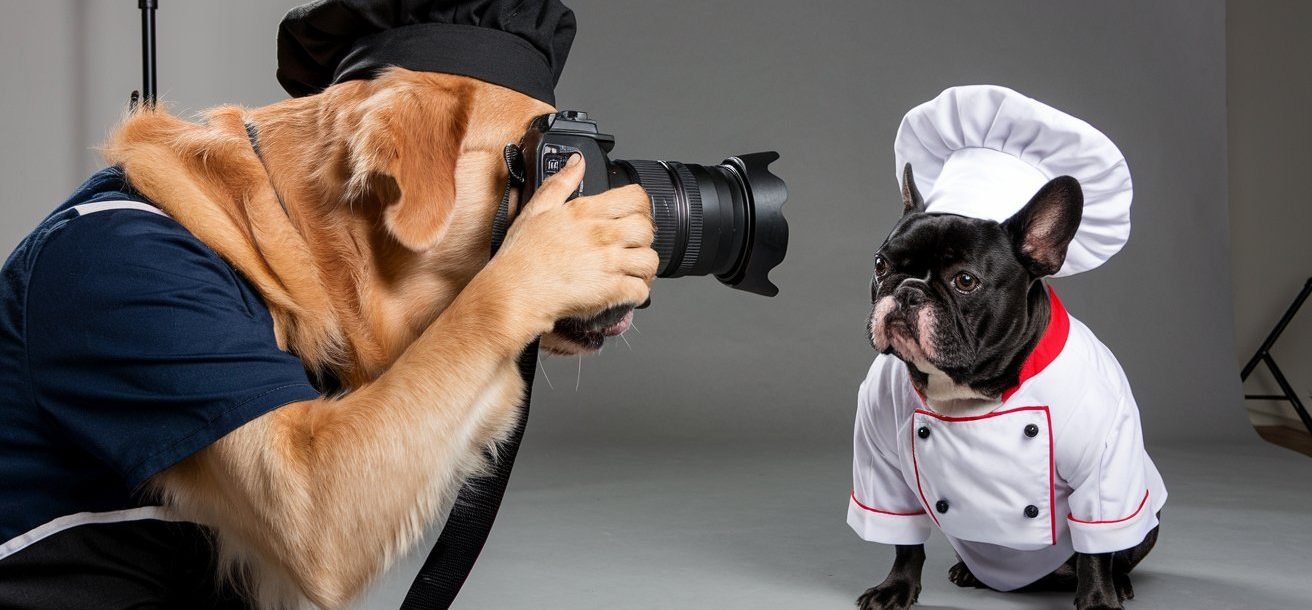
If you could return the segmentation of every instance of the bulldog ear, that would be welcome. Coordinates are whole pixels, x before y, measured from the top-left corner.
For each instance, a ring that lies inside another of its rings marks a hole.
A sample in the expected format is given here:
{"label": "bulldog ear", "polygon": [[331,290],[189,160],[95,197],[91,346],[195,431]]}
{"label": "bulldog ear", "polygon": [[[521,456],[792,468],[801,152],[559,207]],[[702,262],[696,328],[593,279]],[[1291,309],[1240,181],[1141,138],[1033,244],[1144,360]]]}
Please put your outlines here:
{"label": "bulldog ear", "polygon": [[446,233],[454,211],[456,193],[455,172],[468,121],[467,90],[423,86],[423,91],[402,85],[382,87],[361,104],[361,114],[348,145],[349,178],[346,185],[346,198],[353,204],[366,201],[382,207],[383,224],[391,236],[400,244],[413,251],[424,251],[436,245]]}
{"label": "bulldog ear", "polygon": [[1071,176],[1060,176],[1046,183],[1022,209],[1001,225],[1010,234],[1018,258],[1034,277],[1042,277],[1057,273],[1063,265],[1068,245],[1075,235],[1081,222],[1083,206],[1082,190],[1078,181]]}
{"label": "bulldog ear", "polygon": [[904,208],[904,216],[911,213],[924,212],[925,208],[923,200],[919,192],[914,179],[912,166],[909,162],[904,165],[901,191]]}

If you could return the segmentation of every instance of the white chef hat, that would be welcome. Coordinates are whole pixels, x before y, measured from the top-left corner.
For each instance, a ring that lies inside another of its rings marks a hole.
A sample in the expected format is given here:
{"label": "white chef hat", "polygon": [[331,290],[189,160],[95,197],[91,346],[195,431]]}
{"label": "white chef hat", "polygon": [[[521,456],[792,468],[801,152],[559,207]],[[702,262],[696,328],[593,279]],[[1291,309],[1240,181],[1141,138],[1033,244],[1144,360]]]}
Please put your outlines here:
{"label": "white chef hat", "polygon": [[1084,206],[1081,224],[1068,249],[1064,265],[1055,277],[1067,276],[1096,268],[1121,249],[1129,237],[1132,184],[1126,160],[1111,140],[1088,123],[1007,88],[991,85],[950,87],[935,98],[911,110],[902,121],[895,140],[896,173],[900,182],[904,165],[910,163],[928,212],[956,214],[1002,222],[1020,210],[1049,180],[1066,174],[1078,180],[1083,190]]}

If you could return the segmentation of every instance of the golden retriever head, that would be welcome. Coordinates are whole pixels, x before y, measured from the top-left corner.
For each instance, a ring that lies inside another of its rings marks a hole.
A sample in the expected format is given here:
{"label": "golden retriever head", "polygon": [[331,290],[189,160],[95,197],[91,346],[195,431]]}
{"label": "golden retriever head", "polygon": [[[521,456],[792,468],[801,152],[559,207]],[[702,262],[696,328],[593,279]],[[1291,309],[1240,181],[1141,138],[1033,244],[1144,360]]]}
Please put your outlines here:
{"label": "golden retriever head", "polygon": [[[379,254],[379,277],[396,279],[375,289],[381,293],[402,292],[410,295],[393,303],[400,318],[411,320],[409,332],[397,337],[405,344],[423,330],[420,326],[443,308],[489,259],[491,222],[505,188],[507,173],[501,152],[506,143],[517,142],[533,117],[553,110],[541,102],[512,91],[460,77],[394,69],[373,83],[374,92],[358,104],[359,118],[348,139],[344,199],[381,212],[373,220],[400,249],[376,240],[375,249]],[[542,348],[552,353],[572,355],[600,350],[605,338],[626,331],[632,318],[632,307],[606,311],[588,320],[564,319],[542,341]],[[515,192],[511,200],[512,220],[520,202]],[[400,344],[387,351],[399,356]]]}
{"label": "golden retriever head", "polygon": [[[319,94],[252,109],[224,106],[206,112],[203,124],[184,121],[161,111],[138,112],[126,119],[103,149],[107,160],[124,167],[132,183],[248,277],[269,304],[281,343],[317,370],[332,371],[350,387],[369,381],[390,366],[489,261],[492,220],[508,179],[502,153],[505,144],[519,141],[532,119],[554,108],[519,92],[466,77],[393,68],[373,79],[340,83]],[[541,343],[549,352],[571,354],[596,350],[604,337],[627,325],[626,312],[608,312],[590,321],[565,321]],[[247,123],[258,132],[259,156],[246,135]],[[511,201],[512,218],[520,205],[514,192]]]}
{"label": "golden retriever head", "polygon": [[[400,317],[421,321],[442,308],[489,258],[491,218],[504,191],[507,175],[502,156],[504,144],[518,141],[531,119],[553,109],[522,94],[464,78],[394,69],[374,83],[374,92],[359,104],[360,116],[349,138],[344,198],[382,212],[374,221],[402,250],[378,242],[382,277],[405,278],[391,288],[414,294],[403,301],[421,311]],[[586,319],[562,319],[552,332],[542,338],[542,348],[552,353],[572,355],[599,350],[606,338],[627,330],[632,318],[632,307],[619,307]],[[518,209],[518,193],[512,193],[511,218]],[[434,301],[433,295],[448,295]]]}

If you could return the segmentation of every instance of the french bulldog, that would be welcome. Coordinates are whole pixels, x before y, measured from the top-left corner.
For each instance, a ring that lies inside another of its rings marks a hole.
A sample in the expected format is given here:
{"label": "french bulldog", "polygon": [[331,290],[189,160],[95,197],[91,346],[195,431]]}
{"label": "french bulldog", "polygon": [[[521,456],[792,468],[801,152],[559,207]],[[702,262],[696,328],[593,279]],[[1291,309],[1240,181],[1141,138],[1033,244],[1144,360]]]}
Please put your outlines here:
{"label": "french bulldog", "polygon": [[[912,384],[928,408],[948,415],[999,400],[1003,391],[1017,385],[1023,363],[1038,344],[1052,315],[1051,299],[1042,279],[1059,271],[1082,219],[1083,195],[1079,181],[1066,175],[1048,181],[1018,213],[1003,222],[927,212],[914,180],[911,164],[905,165],[902,178],[903,215],[876,253],[872,286],[872,311],[867,330],[872,344],[880,353],[893,355],[904,362]],[[1052,573],[1020,590],[1073,591],[1079,610],[1119,609],[1134,594],[1128,574],[1155,545],[1159,525],[1134,547],[1101,555],[1076,553]],[[924,546],[897,545],[894,563],[885,581],[861,594],[856,604],[863,610],[904,610],[916,602],[921,589]],[[960,587],[985,587],[958,556],[958,563],[949,570],[949,580]]]}

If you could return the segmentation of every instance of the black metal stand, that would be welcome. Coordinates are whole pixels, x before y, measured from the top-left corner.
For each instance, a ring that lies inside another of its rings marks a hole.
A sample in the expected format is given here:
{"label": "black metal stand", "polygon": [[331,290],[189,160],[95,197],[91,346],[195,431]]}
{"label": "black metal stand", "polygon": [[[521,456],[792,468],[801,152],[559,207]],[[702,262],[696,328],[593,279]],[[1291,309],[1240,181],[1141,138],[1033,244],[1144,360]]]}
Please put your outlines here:
{"label": "black metal stand", "polygon": [[1308,431],[1312,434],[1312,418],[1270,353],[1271,348],[1312,292],[1312,278],[1309,278],[1304,287],[1241,372],[1241,382],[1245,381],[1260,363],[1265,363],[1281,390],[1282,394],[1266,395],[1257,395],[1245,394],[1245,399],[1254,400],[1277,400],[1290,402]]}
{"label": "black metal stand", "polygon": [[138,4],[141,11],[141,21],[143,86],[141,90],[132,92],[129,106],[134,112],[141,104],[150,109],[155,105],[157,94],[156,48],[155,23],[155,12],[158,8],[158,0],[139,0]]}

